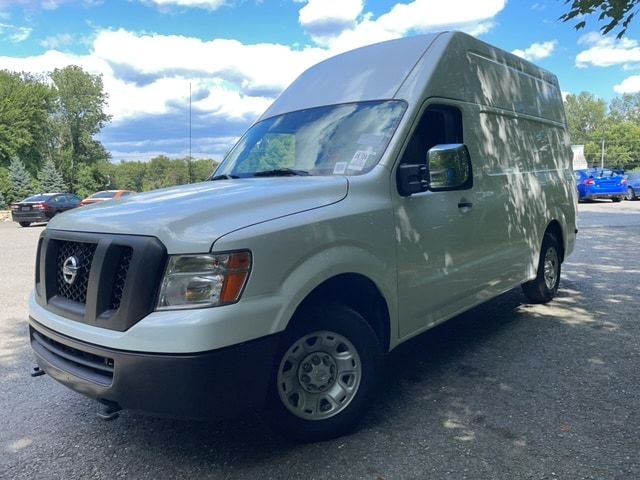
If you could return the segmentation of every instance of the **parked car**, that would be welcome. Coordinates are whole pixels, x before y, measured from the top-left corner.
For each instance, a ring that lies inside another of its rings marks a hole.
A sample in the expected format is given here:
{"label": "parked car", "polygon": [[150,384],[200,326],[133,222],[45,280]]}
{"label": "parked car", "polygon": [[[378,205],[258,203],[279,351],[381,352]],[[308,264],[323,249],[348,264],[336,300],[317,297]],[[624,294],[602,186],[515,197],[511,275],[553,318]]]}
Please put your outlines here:
{"label": "parked car", "polygon": [[627,187],[626,200],[636,200],[640,198],[640,172],[629,172],[626,179],[627,181]]}
{"label": "parked car", "polygon": [[599,198],[610,199],[614,202],[619,202],[623,200],[627,194],[627,181],[624,175],[617,174],[610,170],[606,169],[584,169],[574,171],[578,192],[579,202]]}
{"label": "parked car", "polygon": [[80,200],[76,195],[68,193],[45,193],[29,197],[11,206],[12,219],[17,222],[23,227],[27,227],[32,223],[47,222],[57,214],[76,207],[80,206]]}
{"label": "parked car", "polygon": [[127,190],[110,190],[106,191],[101,191],[97,192],[82,200],[81,205],[82,206],[98,203],[105,201],[119,198],[135,193],[135,192]]}

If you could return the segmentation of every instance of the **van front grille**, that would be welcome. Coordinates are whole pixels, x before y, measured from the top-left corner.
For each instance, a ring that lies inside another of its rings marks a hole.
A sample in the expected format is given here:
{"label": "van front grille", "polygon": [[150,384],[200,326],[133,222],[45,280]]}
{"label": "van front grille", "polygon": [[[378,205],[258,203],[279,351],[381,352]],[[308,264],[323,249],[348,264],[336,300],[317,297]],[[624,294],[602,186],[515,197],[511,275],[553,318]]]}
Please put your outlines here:
{"label": "van front grille", "polygon": [[[97,245],[98,244],[92,243],[65,241],[58,241],[58,252],[56,260],[56,272],[57,294],[67,299],[78,303],[85,304],[92,261]],[[64,266],[69,259],[74,259],[76,271],[74,278],[68,277],[65,280]]]}

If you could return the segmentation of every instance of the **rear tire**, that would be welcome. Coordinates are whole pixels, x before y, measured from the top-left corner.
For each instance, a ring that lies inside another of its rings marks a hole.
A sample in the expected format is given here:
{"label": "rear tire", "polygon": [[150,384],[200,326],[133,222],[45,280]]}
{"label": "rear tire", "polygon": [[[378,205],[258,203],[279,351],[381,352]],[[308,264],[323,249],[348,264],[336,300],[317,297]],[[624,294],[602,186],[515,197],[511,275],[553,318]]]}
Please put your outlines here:
{"label": "rear tire", "polygon": [[553,299],[557,292],[559,284],[561,272],[560,249],[559,243],[553,234],[547,232],[544,236],[541,249],[536,278],[522,285],[522,289],[527,299],[532,303],[546,303]]}
{"label": "rear tire", "polygon": [[29,227],[31,223],[32,222],[28,222],[24,221],[26,222],[19,222],[19,225],[22,227]]}
{"label": "rear tire", "polygon": [[346,434],[355,427],[366,411],[376,387],[382,359],[382,348],[374,331],[359,313],[344,305],[315,305],[297,314],[283,337],[272,375],[265,416],[272,428],[287,437],[300,442],[313,442],[337,437]]}
{"label": "rear tire", "polygon": [[637,199],[635,198],[637,198],[634,190],[633,187],[628,187],[627,191],[626,200],[632,201]]}

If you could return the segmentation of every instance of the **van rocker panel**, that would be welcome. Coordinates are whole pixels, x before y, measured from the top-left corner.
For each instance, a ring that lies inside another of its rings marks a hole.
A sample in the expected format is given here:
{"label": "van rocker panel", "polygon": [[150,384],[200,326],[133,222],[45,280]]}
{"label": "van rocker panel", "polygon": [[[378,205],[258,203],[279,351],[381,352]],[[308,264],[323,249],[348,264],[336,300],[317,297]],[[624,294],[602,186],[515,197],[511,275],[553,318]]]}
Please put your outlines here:
{"label": "van rocker panel", "polygon": [[[57,381],[86,396],[110,404],[114,403],[125,409],[159,416],[202,420],[228,418],[260,410],[264,405],[279,336],[273,335],[242,344],[211,351],[191,354],[156,354],[132,352],[105,348],[78,341],[58,334],[29,318],[30,341],[40,368]],[[111,359],[113,368],[113,376],[110,384],[83,371],[82,364],[87,357]],[[48,348],[42,348],[44,338]]]}

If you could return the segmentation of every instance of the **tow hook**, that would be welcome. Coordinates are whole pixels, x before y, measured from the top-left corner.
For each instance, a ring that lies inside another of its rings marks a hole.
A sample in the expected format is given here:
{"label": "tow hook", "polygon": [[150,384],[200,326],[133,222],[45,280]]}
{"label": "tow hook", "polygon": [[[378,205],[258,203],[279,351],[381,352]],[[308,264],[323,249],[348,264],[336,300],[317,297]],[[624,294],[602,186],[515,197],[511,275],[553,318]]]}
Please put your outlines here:
{"label": "tow hook", "polygon": [[38,377],[46,374],[47,373],[38,366],[34,366],[30,375],[32,377]]}
{"label": "tow hook", "polygon": [[119,418],[119,413],[122,409],[117,403],[109,402],[102,400],[100,403],[100,409],[95,413],[99,418],[106,421],[110,421]]}

